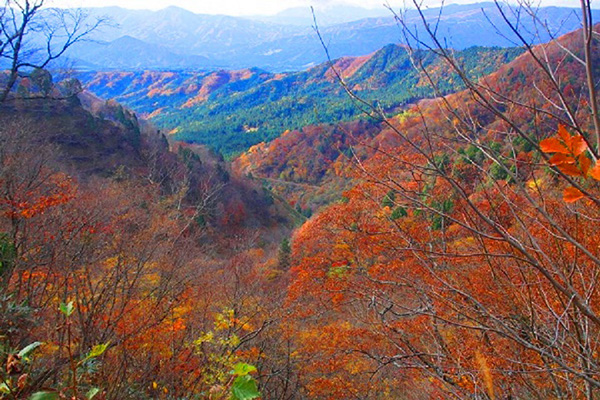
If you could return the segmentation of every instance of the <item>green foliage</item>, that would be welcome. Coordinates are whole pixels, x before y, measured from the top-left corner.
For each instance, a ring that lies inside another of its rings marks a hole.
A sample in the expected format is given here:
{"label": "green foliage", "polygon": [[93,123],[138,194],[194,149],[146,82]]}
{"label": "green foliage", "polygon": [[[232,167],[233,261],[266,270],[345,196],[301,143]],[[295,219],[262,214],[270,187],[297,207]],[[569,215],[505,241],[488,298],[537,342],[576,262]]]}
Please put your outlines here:
{"label": "green foliage", "polygon": [[489,169],[489,173],[492,179],[497,180],[505,180],[508,176],[507,167],[494,162],[490,167]]}
{"label": "green foliage", "polygon": [[59,309],[61,313],[67,317],[67,318],[71,316],[74,311],[74,306],[73,301],[71,301],[68,303],[61,302],[59,306]]}
{"label": "green foliage", "polygon": [[384,197],[382,201],[382,206],[391,208],[394,207],[395,203],[395,192],[392,190],[390,190]]}
{"label": "green foliage", "polygon": [[231,388],[231,400],[251,400],[260,397],[260,393],[258,390],[257,384],[254,378],[249,375],[257,370],[255,366],[240,362],[234,365],[234,367],[230,374],[236,376]]}
{"label": "green foliage", "polygon": [[533,145],[536,141],[536,139],[532,137],[528,140],[520,136],[517,136],[513,141],[514,146],[518,149],[524,152],[529,152],[533,150]]}
{"label": "green foliage", "polygon": [[198,227],[203,228],[207,226],[207,223],[206,216],[199,214],[194,218],[194,222],[196,223]]}
{"label": "green foliage", "polygon": [[7,234],[0,234],[0,276],[4,275],[5,272],[12,270],[14,264],[14,260],[16,255],[15,248],[11,239]]}
{"label": "green foliage", "polygon": [[494,141],[489,144],[489,147],[494,153],[499,154],[502,148],[502,144],[499,142]]}
{"label": "green foliage", "polygon": [[201,334],[193,343],[196,354],[200,355],[205,358],[208,362],[202,377],[202,382],[206,385],[212,387],[217,386],[228,387],[231,382],[231,376],[245,376],[254,371],[254,367],[243,363],[235,352],[240,344],[240,337],[235,333],[237,328],[245,328],[244,324],[236,318],[234,309],[224,309],[223,311],[215,315],[214,325],[212,330],[207,331]]}
{"label": "green foliage", "polygon": [[45,391],[43,392],[37,392],[32,395],[29,400],[56,400],[60,399],[59,393],[55,392],[49,392]]}
{"label": "green foliage", "polygon": [[291,259],[291,248],[290,243],[288,238],[284,238],[281,243],[278,253],[278,268],[282,270],[286,270],[290,267]]}
{"label": "green foliage", "polygon": [[434,167],[438,169],[443,172],[447,171],[448,166],[450,165],[450,158],[447,154],[443,153],[443,154],[436,155],[433,159],[433,163],[432,167]]}
{"label": "green foliage", "polygon": [[431,230],[439,230],[443,229],[446,225],[446,217],[440,214],[440,213],[445,214],[449,214],[454,207],[454,203],[451,199],[447,199],[443,201],[433,201],[430,206],[435,210],[439,211],[439,213],[433,213],[432,217]]}
{"label": "green foliage", "polygon": [[96,395],[100,393],[100,389],[95,387],[93,387],[87,392],[86,397],[87,400],[92,400]]}
{"label": "green foliage", "polygon": [[344,266],[339,266],[331,267],[327,273],[328,278],[334,278],[341,279],[345,277],[348,274],[349,268],[347,265],[342,265]]}
{"label": "green foliage", "polygon": [[484,162],[485,158],[486,158],[484,153],[482,152],[480,148],[474,145],[471,144],[465,149],[464,154],[464,158],[463,158],[465,162],[480,165]]}
{"label": "green foliage", "polygon": [[297,212],[303,216],[307,219],[309,219],[313,214],[313,212],[311,208],[310,207],[304,208],[303,209],[300,203],[297,203],[295,208]]}
{"label": "green foliage", "polygon": [[256,381],[250,376],[246,375],[242,376],[238,376],[235,380],[232,387],[231,392],[232,396],[230,397],[234,400],[251,400],[260,397]]}
{"label": "green foliage", "polygon": [[306,208],[302,210],[301,213],[305,218],[309,219],[313,214],[313,212],[311,208]]}
{"label": "green foliage", "polygon": [[432,207],[439,211],[443,213],[447,213],[451,212],[454,207],[454,203],[451,199],[447,199],[443,201],[440,201],[442,202],[436,201],[432,202]]}
{"label": "green foliage", "polygon": [[178,151],[179,156],[185,164],[190,170],[201,165],[201,161],[200,156],[190,149],[184,147],[180,147]]}
{"label": "green foliage", "polygon": [[240,362],[236,364],[235,364],[233,369],[231,372],[232,375],[241,376],[245,376],[253,372],[257,371],[256,367],[253,366],[245,363]]}
{"label": "green foliage", "polygon": [[408,214],[405,208],[401,206],[397,206],[393,211],[390,217],[393,220],[397,220],[403,217],[406,217]]}
{"label": "green foliage", "polygon": [[108,348],[110,343],[104,343],[106,344],[95,345],[85,357],[83,361],[85,361],[101,356]]}
{"label": "green foliage", "polygon": [[24,348],[17,354],[20,359],[28,360],[30,354],[44,343],[38,342],[34,342]]}

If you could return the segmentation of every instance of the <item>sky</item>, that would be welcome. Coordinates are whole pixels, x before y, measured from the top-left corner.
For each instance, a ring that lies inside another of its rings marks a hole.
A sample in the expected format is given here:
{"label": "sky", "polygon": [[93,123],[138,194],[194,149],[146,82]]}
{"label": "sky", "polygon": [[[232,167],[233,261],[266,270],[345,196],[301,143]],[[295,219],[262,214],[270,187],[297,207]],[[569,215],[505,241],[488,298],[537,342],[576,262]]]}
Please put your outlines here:
{"label": "sky", "polygon": [[[59,7],[88,7],[117,6],[134,9],[147,9],[158,10],[172,5],[184,8],[197,13],[209,14],[244,15],[271,15],[288,8],[303,6],[325,7],[334,4],[342,4],[358,6],[369,8],[382,8],[386,0],[51,0],[52,5]],[[580,0],[535,0],[544,6],[548,5],[578,7]],[[389,0],[390,4],[394,7],[402,7],[404,1],[396,0]],[[425,4],[434,7],[440,4],[440,0],[425,0]],[[474,3],[474,0],[453,0],[445,3]],[[594,8],[600,8],[600,0],[593,0]],[[413,3],[409,0],[408,3]]]}

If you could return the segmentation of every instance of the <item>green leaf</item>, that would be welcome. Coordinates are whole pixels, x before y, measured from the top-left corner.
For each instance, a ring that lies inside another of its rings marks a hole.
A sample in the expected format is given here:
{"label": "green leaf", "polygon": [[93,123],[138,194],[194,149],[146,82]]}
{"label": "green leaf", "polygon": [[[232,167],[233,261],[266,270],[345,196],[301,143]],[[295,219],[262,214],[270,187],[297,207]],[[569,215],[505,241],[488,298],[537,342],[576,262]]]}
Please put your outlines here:
{"label": "green leaf", "polygon": [[36,392],[31,396],[29,400],[58,400],[59,398],[59,394],[55,392]]}
{"label": "green leaf", "polygon": [[236,377],[232,387],[232,400],[251,400],[260,397],[257,386],[256,382],[250,375]]}
{"label": "green leaf", "polygon": [[93,388],[92,388],[87,392],[86,397],[88,400],[92,400],[99,392],[100,394],[100,389],[95,387]]}
{"label": "green leaf", "polygon": [[73,313],[74,309],[73,301],[70,301],[70,302],[66,304],[61,302],[59,308],[61,312],[62,313],[67,317],[68,317]]}
{"label": "green leaf", "polygon": [[231,371],[232,376],[233,375],[240,376],[245,376],[257,370],[254,366],[244,363],[237,363],[234,367],[233,371]]}
{"label": "green leaf", "polygon": [[84,360],[89,360],[89,359],[97,357],[103,354],[107,349],[110,344],[110,342],[107,343],[94,346],[86,356]]}
{"label": "green leaf", "polygon": [[390,217],[392,220],[396,220],[407,216],[408,214],[405,208],[401,206],[395,208],[392,213]]}
{"label": "green leaf", "polygon": [[42,342],[34,342],[27,346],[22,349],[17,355],[21,358],[27,358],[32,352],[43,344]]}
{"label": "green leaf", "polygon": [[6,394],[10,393],[10,389],[6,382],[2,382],[1,384],[0,382],[0,393],[4,393]]}

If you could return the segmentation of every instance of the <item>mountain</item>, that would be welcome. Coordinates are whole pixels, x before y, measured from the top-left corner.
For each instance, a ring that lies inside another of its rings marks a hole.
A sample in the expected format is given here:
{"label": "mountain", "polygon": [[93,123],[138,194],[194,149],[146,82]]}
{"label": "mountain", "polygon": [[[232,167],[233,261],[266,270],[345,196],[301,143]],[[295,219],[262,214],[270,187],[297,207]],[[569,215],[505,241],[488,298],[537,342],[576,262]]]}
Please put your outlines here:
{"label": "mountain", "polygon": [[[79,75],[87,88],[98,96],[108,99],[114,98],[151,120],[164,131],[173,133],[175,139],[208,145],[228,156],[244,151],[253,145],[272,140],[287,130],[299,129],[307,125],[322,123],[336,123],[364,117],[360,107],[351,100],[336,78],[328,63],[301,72],[274,74],[256,68],[236,71],[192,72],[92,72]],[[334,61],[333,66],[341,75],[349,88],[370,101],[376,102],[388,112],[423,98],[435,95],[423,83],[423,78],[415,69],[405,48],[397,45],[389,45],[374,53],[363,57],[346,57]],[[520,49],[472,48],[455,54],[472,76],[482,76],[493,71],[522,52]],[[439,74],[440,63],[431,52],[421,52],[424,64]],[[455,77],[443,85],[443,90],[448,93],[460,88],[460,80]]]}
{"label": "mountain", "polygon": [[[201,331],[213,327],[217,315],[196,313],[202,303],[228,316],[232,297],[247,296],[237,290],[251,281],[255,288],[248,291],[256,305],[270,305],[264,320],[255,313],[250,321],[236,309],[236,315],[245,320],[244,330],[263,332],[273,324],[273,316],[281,309],[282,277],[289,265],[278,263],[277,252],[282,239],[288,236],[297,217],[292,209],[256,183],[232,174],[227,161],[200,146],[172,143],[150,126],[140,123],[133,113],[115,102],[105,102],[86,92],[65,98],[50,87],[53,97],[37,97],[35,75],[19,79],[19,89],[0,105],[0,286],[3,294],[0,298],[0,357],[5,365],[7,358],[18,360],[9,368],[12,375],[5,385],[23,398],[57,398],[65,390],[61,381],[66,372],[64,360],[55,360],[62,347],[58,326],[73,326],[78,335],[67,346],[78,354],[72,357],[73,366],[87,356],[88,373],[101,375],[107,380],[91,391],[108,400],[156,398],[151,382],[164,371],[172,371],[175,364],[165,366],[162,360],[167,353],[189,354],[178,360],[175,369],[188,372],[192,361],[202,370],[211,356],[189,346]],[[204,383],[177,384],[165,390],[179,399],[196,392],[202,398],[215,386],[212,378]],[[145,338],[162,343],[189,329],[189,338],[181,338],[186,347],[175,350],[174,343],[151,347],[152,354],[139,346]],[[28,347],[21,355],[48,344],[49,353],[36,352],[36,366],[20,358],[14,349]],[[123,349],[136,362],[118,372],[122,358],[111,358]],[[149,367],[156,376],[146,382],[138,380],[140,370]],[[258,300],[264,290],[270,300]],[[49,376],[45,367],[56,364]],[[83,385],[73,391],[87,392]],[[247,349],[234,341],[237,350]],[[23,377],[18,385],[15,373]]]}
{"label": "mountain", "polygon": [[[224,67],[235,64],[242,56],[243,51],[249,47],[301,32],[302,28],[275,24],[222,15],[201,15],[176,7],[169,7],[160,11],[131,10],[114,7],[84,9],[91,19],[102,19],[108,22],[94,32],[88,41],[77,44],[68,54],[69,58],[87,60],[86,53],[93,52],[97,47],[96,42],[113,44],[115,40],[125,37],[134,38],[146,44],[147,48],[143,50],[143,54],[154,51],[156,45],[173,53],[170,68],[184,68]],[[210,63],[206,65],[182,65],[178,58],[191,56],[209,57]],[[143,64],[143,60],[138,61],[136,53],[125,53],[127,49],[123,47],[123,52],[134,58],[130,61],[131,65]],[[119,69],[118,63],[112,63],[108,57],[102,69]]]}
{"label": "mountain", "polygon": [[[488,46],[511,47],[520,43],[518,39],[506,24],[504,17],[518,25],[525,39],[531,43],[545,42],[580,27],[580,23],[576,9],[555,7],[542,7],[537,10],[536,21],[520,12],[505,6],[503,15],[494,3],[479,3],[463,5],[452,4],[444,7],[441,15],[439,8],[427,9],[422,13],[427,23],[436,26],[438,35],[444,46],[456,49],[464,49],[474,46]],[[336,25],[321,27],[320,32],[332,59],[346,56],[358,56],[368,54],[390,43],[399,43],[408,44],[416,48],[426,48],[433,44],[423,26],[421,17],[415,10],[408,10],[402,15],[411,33],[404,33],[395,18],[390,16],[374,18],[368,18]],[[324,51],[314,32],[308,34],[298,35],[271,42],[267,42],[251,48],[249,61],[260,67],[262,55],[268,54],[272,58],[268,61],[279,69],[293,69],[295,65],[309,66],[317,61],[325,61]],[[594,20],[600,17],[600,11],[596,10],[592,12]],[[539,30],[539,21],[547,25]],[[417,37],[424,43],[417,43],[413,37]]]}
{"label": "mountain", "polygon": [[[390,13],[388,9],[382,7],[374,9],[370,9],[357,6],[334,4],[315,4],[313,9],[317,20],[320,26],[327,26],[345,23],[367,18],[384,17],[389,17]],[[271,16],[256,16],[250,17],[253,19],[281,24],[286,24],[307,27],[314,25],[313,13],[310,7],[296,7],[287,9]]]}
{"label": "mountain", "polygon": [[[291,226],[295,218],[258,186],[233,174],[229,165],[222,157],[204,146],[170,142],[165,135],[114,100],[106,101],[87,91],[82,91],[76,96],[65,97],[63,85],[56,85],[50,91],[52,98],[39,97],[35,82],[29,78],[21,78],[14,98],[0,105],[0,121],[8,126],[18,120],[33,136],[22,139],[35,147],[52,149],[53,158],[60,169],[83,182],[95,179],[110,179],[123,174],[134,182],[150,182],[166,195],[174,195],[173,191],[181,190],[181,183],[187,185],[182,201],[190,208],[210,192],[212,207],[219,205],[221,210],[241,207],[244,211],[237,219],[225,219],[212,208],[203,215],[203,223],[207,228],[244,229],[269,229],[275,225],[280,225],[278,229]],[[20,96],[26,96],[24,101]]]}
{"label": "mountain", "polygon": [[[90,42],[80,43],[69,52],[68,56],[84,66],[94,65],[105,70],[124,69],[138,70],[148,62],[160,69],[240,69],[256,67],[273,72],[300,70],[317,65],[327,60],[325,52],[313,28],[309,9],[292,9],[271,18],[252,19],[219,15],[201,15],[176,7],[170,7],[159,11],[129,10],[116,7],[86,9],[91,18],[105,18],[111,23],[103,25],[91,38],[108,46],[109,52],[101,66],[94,62],[93,55],[99,52],[98,43]],[[525,12],[504,6],[502,14],[494,3],[445,6],[440,15],[440,8],[425,9],[424,17],[429,24],[434,24],[445,45],[457,49],[464,49],[474,46],[491,46],[510,47],[516,45],[514,34],[505,24],[504,17],[518,24],[526,39],[533,43],[547,41],[554,37],[578,28],[580,24],[575,9],[560,7],[540,7],[536,13],[537,21],[548,25],[541,29],[535,29],[534,22]],[[370,54],[388,44],[408,42],[390,11],[383,9],[371,11],[348,8],[332,8],[316,12],[321,34],[332,58]],[[420,16],[415,10],[407,10],[403,16],[409,28],[422,25]],[[412,33],[423,40],[422,48],[431,44],[425,29],[421,27]],[[134,53],[127,53],[132,39],[115,40],[128,37],[139,40]],[[349,21],[330,25],[336,16]],[[159,61],[148,56],[155,51],[160,52]],[[595,10],[592,18],[598,18],[600,13]],[[130,59],[124,62],[122,54],[127,54]],[[297,19],[297,24],[289,22]]]}
{"label": "mountain", "polygon": [[183,55],[174,53],[164,46],[148,43],[130,36],[123,36],[110,42],[94,42],[81,46],[77,54],[77,63],[80,69],[101,70],[110,64],[112,68],[124,70],[157,69],[157,70],[173,68],[180,69],[202,69],[210,65],[208,58],[196,55]]}
{"label": "mountain", "polygon": [[257,43],[272,40],[280,36],[297,33],[299,29],[283,25],[269,24],[243,18],[220,15],[210,15],[196,14],[179,7],[172,6],[158,11],[136,10],[129,10],[116,7],[84,9],[91,18],[98,17],[108,18],[109,22],[94,33],[94,38],[104,40],[113,40],[121,36],[127,35],[149,43],[164,45],[176,52],[187,53],[217,53],[224,50],[240,48]]}
{"label": "mountain", "polygon": [[[387,125],[353,121],[333,124],[310,125],[294,131],[288,131],[269,143],[255,145],[235,159],[233,165],[238,172],[264,181],[274,192],[296,205],[297,209],[311,213],[340,198],[343,192],[353,186],[356,178],[362,175],[356,171],[356,161],[360,160],[362,169],[369,165],[370,170],[385,174],[391,168],[380,158],[388,154],[404,154],[409,147],[400,135],[391,130]],[[506,134],[499,133],[508,129],[503,120],[475,98],[469,90],[449,92],[445,98],[422,99],[390,114],[390,120],[396,130],[419,144],[425,130],[434,137],[449,135],[449,141],[453,141],[454,122],[441,112],[448,107],[459,115],[469,115],[478,133],[477,140],[496,150],[503,149],[507,152],[528,153],[532,150],[532,144],[522,138],[514,138],[514,142],[506,142]],[[529,53],[523,53],[481,78],[480,82],[498,97],[499,107],[517,127],[529,133],[532,142],[537,143],[557,128],[556,114],[549,112],[548,117],[532,122],[530,107],[548,111],[551,101],[559,101],[558,95],[550,90],[551,84],[548,78],[540,69]],[[565,52],[554,42],[544,47],[548,61],[557,65],[556,76],[564,85],[564,100],[569,104],[578,104],[583,101],[575,88],[584,87],[586,77],[582,65],[570,57],[561,62]],[[484,154],[467,145],[460,150],[448,145],[445,150],[454,163],[452,168],[462,171],[465,154],[480,160]],[[559,44],[582,57],[578,44],[580,30],[561,36]],[[446,69],[437,72],[440,82],[451,79]],[[600,54],[595,46],[593,62],[598,63]],[[505,103],[520,104],[507,111]],[[372,70],[365,70],[372,77],[379,76]]]}
{"label": "mountain", "polygon": [[[588,42],[580,30],[534,47],[477,47],[432,51],[393,43],[367,55],[341,57],[299,72],[277,73],[256,67],[194,71],[84,71],[87,90],[73,77],[55,84],[48,70],[21,71],[15,88],[0,103],[0,398],[16,399],[225,399],[477,399],[592,398],[600,388],[598,362],[600,330],[600,131],[594,90],[600,73],[600,38],[597,24]],[[173,50],[164,44],[120,34],[102,45],[114,42],[136,53],[152,45],[159,54],[142,54],[157,65]],[[137,116],[115,98],[146,114],[160,129]],[[172,17],[183,24],[191,14],[173,8]],[[230,156],[243,152],[231,163],[206,144]],[[15,76],[0,72],[0,82]]]}

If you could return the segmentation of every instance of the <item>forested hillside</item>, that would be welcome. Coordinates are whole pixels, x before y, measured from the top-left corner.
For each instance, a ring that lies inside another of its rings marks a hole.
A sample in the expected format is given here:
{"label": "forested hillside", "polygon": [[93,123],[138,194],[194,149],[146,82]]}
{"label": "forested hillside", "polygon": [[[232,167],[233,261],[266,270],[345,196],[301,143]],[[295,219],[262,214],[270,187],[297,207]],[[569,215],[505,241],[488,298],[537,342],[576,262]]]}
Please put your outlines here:
{"label": "forested hillside", "polygon": [[[37,89],[33,80],[27,78],[19,82],[18,95],[0,106],[0,180],[2,197],[0,203],[0,274],[2,278],[1,356],[10,358],[2,372],[1,398],[28,398],[33,389],[47,388],[84,393],[100,383],[104,398],[143,398],[169,389],[173,395],[206,390],[221,381],[235,363],[246,358],[227,352],[245,348],[241,339],[255,336],[272,324],[273,310],[255,296],[281,284],[282,267],[276,256],[281,239],[287,237],[297,217],[263,188],[233,175],[222,158],[201,147],[170,143],[152,127],[140,124],[134,115],[115,102],[106,103],[86,92],[63,99],[27,97]],[[192,362],[202,365],[205,358],[216,358],[204,372],[183,378],[176,370],[188,371]],[[277,295],[268,295],[273,308],[280,304]],[[200,332],[217,336],[203,344]],[[51,381],[77,381],[64,388]],[[246,316],[242,317],[241,301],[249,303]],[[240,279],[256,285],[252,292],[245,282],[240,288]],[[41,346],[33,362],[28,353]],[[77,371],[69,367],[69,359],[76,363]]]}
{"label": "forested hillside", "polygon": [[[597,131],[588,109],[580,30],[522,56],[474,85],[467,91],[414,105],[402,118],[389,120],[367,147],[378,148],[373,156],[358,163],[355,176],[359,183],[340,200],[306,223],[294,236],[292,281],[288,298],[300,357],[308,361],[300,366],[310,398],[341,398],[353,394],[385,393],[381,398],[535,398],[592,398],[596,390],[597,306],[597,195],[600,187],[596,151]],[[598,47],[594,43],[592,63],[597,65]],[[543,66],[555,66],[551,74]],[[565,48],[572,52],[565,60]]]}
{"label": "forested hillside", "polygon": [[[582,28],[543,44],[519,34],[525,25],[508,25],[517,47],[508,49],[478,47],[457,51],[446,46],[424,11],[419,29],[410,31],[414,18],[396,20],[415,46],[389,46],[367,57],[345,57],[299,73],[273,74],[259,69],[201,72],[111,72],[82,74],[92,92],[60,70],[52,77],[44,62],[62,55],[48,45],[37,60],[19,51],[30,21],[43,31],[45,14],[20,3],[24,18],[10,20],[12,13],[0,14],[6,42],[0,43],[0,56],[13,60],[11,69],[0,73],[0,400],[132,400],[459,399],[596,399],[600,394],[600,249],[598,242],[600,211],[600,110],[597,93],[600,71],[600,29],[592,24],[590,3],[582,2]],[[521,9],[541,29],[547,27],[529,7]]]}
{"label": "forested hillside", "polygon": [[[258,143],[271,141],[287,130],[320,123],[335,123],[366,117],[359,106],[350,99],[327,63],[302,72],[275,74],[256,69],[208,72],[105,72],[84,74],[80,77],[90,91],[103,98],[113,98],[145,116],[162,129],[173,134],[174,139],[207,145],[227,156],[237,154]],[[425,78],[415,70],[405,49],[396,45],[390,45],[368,56],[335,60],[333,64],[349,87],[367,100],[391,112],[416,100],[434,95]],[[480,77],[495,70],[521,53],[523,49],[471,48],[456,54],[471,78]],[[432,74],[439,77],[444,65],[430,52],[422,52],[423,62]],[[455,75],[445,77],[440,87],[443,93],[449,93],[463,87],[459,78]]]}

